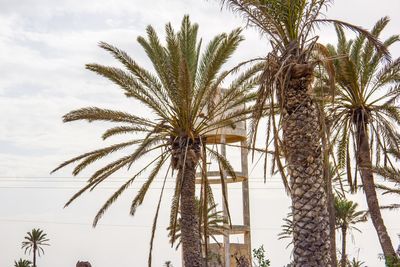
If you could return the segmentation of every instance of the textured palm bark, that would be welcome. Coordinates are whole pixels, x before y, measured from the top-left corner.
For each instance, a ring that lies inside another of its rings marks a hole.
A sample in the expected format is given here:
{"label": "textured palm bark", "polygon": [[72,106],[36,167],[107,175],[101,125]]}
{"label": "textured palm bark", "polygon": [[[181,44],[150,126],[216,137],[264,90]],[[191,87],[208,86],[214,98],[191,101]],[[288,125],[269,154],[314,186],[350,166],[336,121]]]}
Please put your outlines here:
{"label": "textured palm bark", "polygon": [[33,251],[33,267],[36,267],[36,260],[37,246],[38,245],[34,244]]}
{"label": "textured palm bark", "polygon": [[372,222],[376,230],[380,244],[384,254],[385,258],[390,258],[397,257],[383,220],[379,206],[372,169],[372,162],[370,152],[370,147],[369,140],[367,132],[367,123],[360,120],[357,124],[357,135],[358,139],[357,146],[357,162],[358,166],[361,176],[366,199]]}
{"label": "textured palm bark", "polygon": [[282,118],[283,128],[283,138],[286,160],[288,164],[292,194],[293,230],[293,245],[294,267],[331,267],[330,258],[330,236],[329,217],[323,172],[323,160],[321,148],[321,130],[317,107],[310,94],[312,79],[312,70],[307,73],[293,75],[285,88],[283,103],[285,111]]}
{"label": "textured palm bark", "polygon": [[346,243],[347,229],[346,227],[342,227],[342,244],[341,267],[346,267],[347,258],[346,251]]}
{"label": "textured palm bark", "polygon": [[198,216],[195,201],[195,172],[197,161],[194,155],[196,153],[189,149],[185,165],[184,172],[182,166],[179,170],[178,175],[183,175],[183,182],[181,190],[181,204],[180,208],[181,214],[181,234],[182,250],[184,265],[184,267],[201,267],[201,248]]}

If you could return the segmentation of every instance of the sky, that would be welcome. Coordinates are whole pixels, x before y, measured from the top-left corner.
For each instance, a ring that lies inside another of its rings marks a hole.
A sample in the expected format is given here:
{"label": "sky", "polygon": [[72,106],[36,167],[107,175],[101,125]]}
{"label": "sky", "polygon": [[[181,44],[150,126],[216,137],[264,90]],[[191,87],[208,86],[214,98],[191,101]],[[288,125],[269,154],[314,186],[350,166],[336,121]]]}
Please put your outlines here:
{"label": "sky", "polygon": [[[161,185],[158,180],[133,219],[129,214],[129,205],[140,183],[132,186],[109,211],[96,229],[92,229],[91,222],[97,210],[129,173],[122,173],[90,194],[84,195],[68,208],[63,209],[65,202],[82,186],[90,171],[84,172],[80,177],[72,178],[68,168],[50,176],[50,171],[63,161],[81,153],[103,146],[100,136],[106,125],[81,123],[63,124],[61,120],[62,115],[73,109],[89,106],[119,109],[149,116],[145,108],[125,98],[120,90],[106,80],[84,69],[84,64],[94,62],[104,64],[115,65],[113,58],[97,46],[99,41],[106,41],[124,50],[145,67],[151,68],[149,62],[136,40],[139,35],[145,35],[145,27],[150,24],[163,36],[164,23],[171,22],[177,29],[184,14],[189,14],[192,21],[200,24],[199,34],[206,43],[215,35],[245,25],[241,18],[220,7],[217,0],[157,0],[145,1],[133,0],[97,1],[59,0],[0,0],[0,219],[0,266],[11,266],[18,258],[30,258],[20,248],[25,233],[33,228],[41,228],[49,235],[51,247],[45,248],[46,254],[38,259],[39,267],[71,267],[79,260],[89,260],[94,267],[119,266],[123,267],[146,266],[152,220]],[[273,267],[282,266],[290,261],[290,247],[286,250],[287,240],[277,241],[277,235],[290,204],[278,177],[270,177],[264,185],[262,181],[262,164],[252,164],[250,170],[252,245],[257,248],[263,243]],[[392,19],[383,34],[383,38],[400,32],[400,0],[337,0],[327,13],[327,17],[345,20],[369,29],[380,17],[387,15]],[[168,180],[159,221],[159,228],[155,241],[153,266],[162,266],[165,261],[171,260],[174,266],[180,266],[180,252],[171,248],[167,241],[166,234],[173,179]],[[350,241],[349,255],[358,257],[371,267],[384,266],[376,257],[380,251],[372,224],[368,222],[360,226],[362,234],[354,232],[355,244]],[[244,34],[246,39],[226,66],[228,68],[243,60],[265,55],[268,50],[268,41],[254,29],[245,29]],[[398,212],[383,212],[393,243],[397,246],[399,241],[396,234],[400,232]],[[232,188],[229,192],[233,219],[240,223],[240,189]],[[324,26],[319,30],[321,43],[336,43],[335,31]],[[400,47],[397,43],[391,50],[393,58],[400,56]],[[362,194],[351,197],[359,201],[361,208],[365,206]],[[391,203],[397,200],[387,197],[382,199],[382,204]],[[232,151],[233,159],[238,156]]]}

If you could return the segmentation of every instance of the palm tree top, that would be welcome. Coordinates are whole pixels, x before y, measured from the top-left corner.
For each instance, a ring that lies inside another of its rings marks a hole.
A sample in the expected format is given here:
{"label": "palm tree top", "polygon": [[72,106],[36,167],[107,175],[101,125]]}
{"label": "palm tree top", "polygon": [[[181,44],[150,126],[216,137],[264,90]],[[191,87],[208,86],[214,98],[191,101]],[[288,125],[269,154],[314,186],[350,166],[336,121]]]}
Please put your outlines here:
{"label": "palm tree top", "polygon": [[222,4],[225,4],[234,11],[244,16],[250,25],[257,27],[261,32],[269,36],[274,51],[282,56],[286,57],[290,55],[296,57],[300,60],[298,63],[306,63],[309,59],[310,53],[315,47],[319,37],[315,34],[317,28],[323,24],[333,24],[339,27],[350,29],[361,34],[373,43],[380,52],[384,54],[387,59],[391,58],[386,49],[378,39],[373,36],[366,30],[362,28],[343,21],[325,18],[323,11],[327,9],[334,2],[331,0],[283,0],[279,1],[273,0],[221,0]]}
{"label": "palm tree top", "polygon": [[44,231],[38,228],[36,229],[37,228],[33,229],[29,232],[26,233],[28,234],[24,237],[24,241],[22,243],[22,249],[25,249],[24,253],[28,252],[31,253],[35,248],[39,250],[38,251],[39,257],[43,252],[44,254],[44,248],[43,250],[42,246],[50,246],[49,241],[51,241],[47,238],[47,234],[43,232]]}
{"label": "palm tree top", "polygon": [[[87,64],[86,68],[109,79],[121,87],[127,97],[136,99],[146,105],[157,118],[153,120],[124,113],[94,108],[85,108],[70,112],[64,116],[64,122],[84,119],[89,121],[102,120],[134,124],[138,127],[137,131],[155,134],[173,138],[185,136],[194,139],[205,133],[215,126],[213,121],[224,111],[244,104],[240,101],[226,106],[237,95],[243,94],[246,89],[232,91],[228,89],[225,97],[211,108],[208,106],[219,92],[223,82],[229,72],[218,73],[223,65],[243,39],[240,28],[235,30],[228,34],[221,34],[215,37],[209,44],[201,55],[201,40],[197,40],[198,25],[190,22],[189,17],[185,16],[182,22],[181,29],[176,34],[170,23],[166,25],[166,45],[161,44],[157,34],[152,26],[147,27],[147,38],[141,36],[136,39],[144,49],[156,72],[156,76],[143,68],[123,51],[105,42],[100,42],[99,46],[108,51],[123,64],[127,70],[95,64]],[[232,124],[227,117],[216,122],[222,126]],[[116,133],[112,131],[107,133],[102,137],[107,138]]]}
{"label": "palm tree top", "polygon": [[[120,87],[127,97],[137,100],[148,108],[156,118],[152,119],[136,114],[95,107],[87,107],[69,112],[63,117],[64,123],[78,120],[95,121],[103,121],[120,124],[105,131],[102,137],[106,139],[123,134],[128,137],[128,141],[92,151],[73,158],[59,165],[53,172],[73,163],[78,163],[72,172],[76,176],[89,165],[115,152],[134,147],[127,155],[106,165],[95,172],[88,181],[87,185],[77,193],[67,202],[66,206],[87,190],[92,190],[100,183],[122,168],[128,168],[149,153],[159,151],[159,155],[140,169],[122,186],[111,196],[98,213],[94,221],[94,226],[113,202],[132,184],[135,179],[147,170],[151,170],[147,180],[133,201],[131,207],[131,215],[135,213],[137,207],[143,202],[145,194],[164,164],[171,158],[171,169],[177,169],[179,164],[179,154],[175,151],[184,151],[189,146],[199,147],[204,143],[207,134],[223,127],[232,126],[237,122],[243,121],[251,115],[252,108],[243,104],[253,99],[254,95],[251,91],[258,81],[256,73],[261,65],[251,67],[240,75],[221,93],[221,89],[226,77],[236,72],[240,66],[231,70],[222,70],[223,65],[227,61],[243,39],[240,28],[228,33],[219,34],[208,43],[205,48],[201,49],[202,41],[197,38],[198,25],[191,23],[189,17],[184,16],[179,32],[175,32],[170,23],[165,25],[166,39],[163,45],[152,26],[146,27],[147,37],[138,37],[137,41],[143,47],[155,70],[154,74],[143,68],[125,52],[109,44],[101,42],[99,46],[109,52],[122,64],[124,68],[110,67],[98,64],[86,64],[87,69],[107,78]],[[213,158],[217,158],[223,167],[234,174],[231,166],[217,151],[207,148]]]}
{"label": "palm tree top", "polygon": [[364,211],[357,211],[358,205],[358,203],[342,198],[335,196],[334,202],[335,208],[336,224],[338,228],[343,227],[354,229],[358,231],[361,231],[354,226],[354,225],[360,222],[366,222],[368,213]]}
{"label": "palm tree top", "polygon": [[[400,150],[398,135],[394,126],[400,124],[400,113],[397,105],[400,94],[400,57],[390,62],[385,61],[384,55],[378,51],[374,50],[372,44],[364,36],[359,35],[354,39],[348,41],[342,29],[336,28],[338,39],[338,46],[328,45],[327,47],[331,56],[335,57],[334,62],[337,84],[335,92],[335,99],[332,104],[326,106],[331,126],[334,131],[332,142],[337,144],[337,152],[338,164],[340,168],[347,167],[348,182],[353,191],[357,189],[357,175],[351,176],[351,158],[350,153],[356,144],[358,130],[356,125],[369,125],[369,132],[372,148],[375,152],[375,163],[379,165],[381,161],[381,154],[385,164],[391,164],[387,151],[391,149]],[[379,19],[371,30],[372,35],[378,38],[390,20],[387,16]],[[383,45],[387,48],[400,41],[400,35],[394,35],[384,40]]]}

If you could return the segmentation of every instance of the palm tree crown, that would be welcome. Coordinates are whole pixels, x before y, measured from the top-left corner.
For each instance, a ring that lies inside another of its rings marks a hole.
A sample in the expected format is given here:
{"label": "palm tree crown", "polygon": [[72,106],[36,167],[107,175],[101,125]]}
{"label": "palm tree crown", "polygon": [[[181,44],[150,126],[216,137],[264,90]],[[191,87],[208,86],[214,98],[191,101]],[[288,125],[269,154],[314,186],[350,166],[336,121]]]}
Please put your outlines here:
{"label": "palm tree crown", "polygon": [[[400,57],[391,62],[386,62],[383,54],[373,49],[372,44],[361,35],[353,40],[347,40],[343,30],[337,28],[338,44],[336,48],[332,45],[328,45],[331,56],[338,57],[334,61],[336,75],[337,87],[334,105],[327,105],[327,112],[330,116],[333,130],[334,128],[333,142],[337,144],[338,166],[343,167],[348,166],[348,182],[353,191],[357,189],[356,175],[352,178],[350,168],[352,159],[350,153],[357,143],[357,124],[362,123],[369,126],[369,136],[372,147],[376,153],[374,159],[377,165],[382,163],[381,157],[383,153],[385,166],[388,162],[387,152],[390,148],[399,150],[399,139],[394,126],[400,124],[400,114],[397,105],[400,94]],[[377,38],[389,21],[388,17],[384,17],[376,23],[371,32]],[[394,35],[384,41],[384,46],[389,47],[400,40],[399,35]]]}
{"label": "palm tree crown", "polygon": [[348,229],[353,229],[359,231],[361,230],[357,229],[354,225],[360,222],[364,222],[368,220],[367,219],[366,215],[369,214],[364,211],[357,211],[358,205],[358,204],[352,201],[343,198],[335,197],[336,222],[337,227],[340,228],[344,227]]}
{"label": "palm tree crown", "polygon": [[32,263],[28,260],[19,259],[18,263],[17,261],[14,261],[14,267],[31,267],[32,265]]}

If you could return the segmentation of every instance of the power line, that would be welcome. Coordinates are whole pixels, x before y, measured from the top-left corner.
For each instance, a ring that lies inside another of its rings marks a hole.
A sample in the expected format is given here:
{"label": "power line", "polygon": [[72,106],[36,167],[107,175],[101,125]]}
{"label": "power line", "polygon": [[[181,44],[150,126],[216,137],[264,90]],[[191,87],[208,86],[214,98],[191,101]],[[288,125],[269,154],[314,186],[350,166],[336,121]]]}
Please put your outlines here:
{"label": "power line", "polygon": [[[37,180],[0,180],[0,183],[85,183],[88,181],[86,180],[75,180],[77,181],[69,180],[57,180],[53,181]],[[104,183],[122,183],[127,181],[128,179],[124,180],[106,180],[102,182]],[[265,184],[270,183],[278,183],[282,182],[281,180],[278,180],[274,181],[269,181],[265,182]],[[135,178],[134,182],[144,182],[148,180],[146,179],[140,179],[136,180]],[[258,183],[256,184],[264,183],[264,181],[253,181],[249,180],[250,183]],[[164,181],[160,179],[159,179],[158,180],[154,180],[154,182],[159,183]],[[170,183],[173,182],[175,183],[175,180],[169,180],[165,181]],[[238,181],[238,183],[240,182],[242,181]]]}
{"label": "power line", "polygon": [[[60,180],[58,179],[75,180],[91,179],[91,176],[65,176],[61,177],[41,176],[0,176],[0,181],[3,180],[10,180],[12,179],[17,180],[24,179],[28,180],[33,179],[31,180],[39,179]],[[133,177],[131,176],[119,176],[115,177],[110,177],[110,179],[129,179]],[[249,180],[260,180],[264,181],[264,177],[254,176],[249,176]],[[272,180],[281,180],[281,178],[275,177],[267,177],[266,179],[267,181]],[[138,177],[137,179],[146,179],[144,178]],[[175,179],[175,177],[174,177],[170,177],[168,178]],[[215,176],[208,176],[211,177],[217,177]],[[165,179],[163,178],[157,178],[160,179]]]}
{"label": "power line", "polygon": [[[46,187],[38,186],[0,186],[0,189],[63,189],[67,190],[72,189],[81,189],[81,187],[77,187],[57,186],[44,186]],[[261,188],[257,187],[251,188],[251,187],[248,189],[253,190],[261,190],[274,189],[278,189],[280,190],[285,188],[283,187],[269,187]],[[119,187],[108,187],[100,186],[95,189],[119,189]],[[232,188],[228,188],[228,190],[242,190],[242,188],[236,187],[230,187]],[[136,190],[142,188],[140,187],[131,187],[126,189],[127,190]],[[162,189],[161,187],[150,187],[149,190],[155,190]],[[165,187],[166,190],[173,190],[176,188],[174,187]]]}
{"label": "power line", "polygon": [[[62,222],[52,221],[40,220],[22,219],[18,219],[0,218],[0,224],[1,222],[24,223],[41,223],[45,224],[68,225],[74,225],[89,226],[93,225],[91,223],[77,222]],[[150,225],[140,225],[118,224],[106,224],[100,223],[96,226],[99,227],[110,227],[143,228],[150,229],[153,227]],[[253,227],[252,225],[251,229],[254,230],[279,230],[282,228],[280,227]],[[360,228],[361,230],[366,231],[371,230],[375,230],[375,228],[371,227],[363,227],[365,228]],[[400,228],[398,227],[392,227],[387,229],[391,230],[400,230]],[[164,225],[158,225],[158,227],[165,228],[169,227],[168,226]]]}

